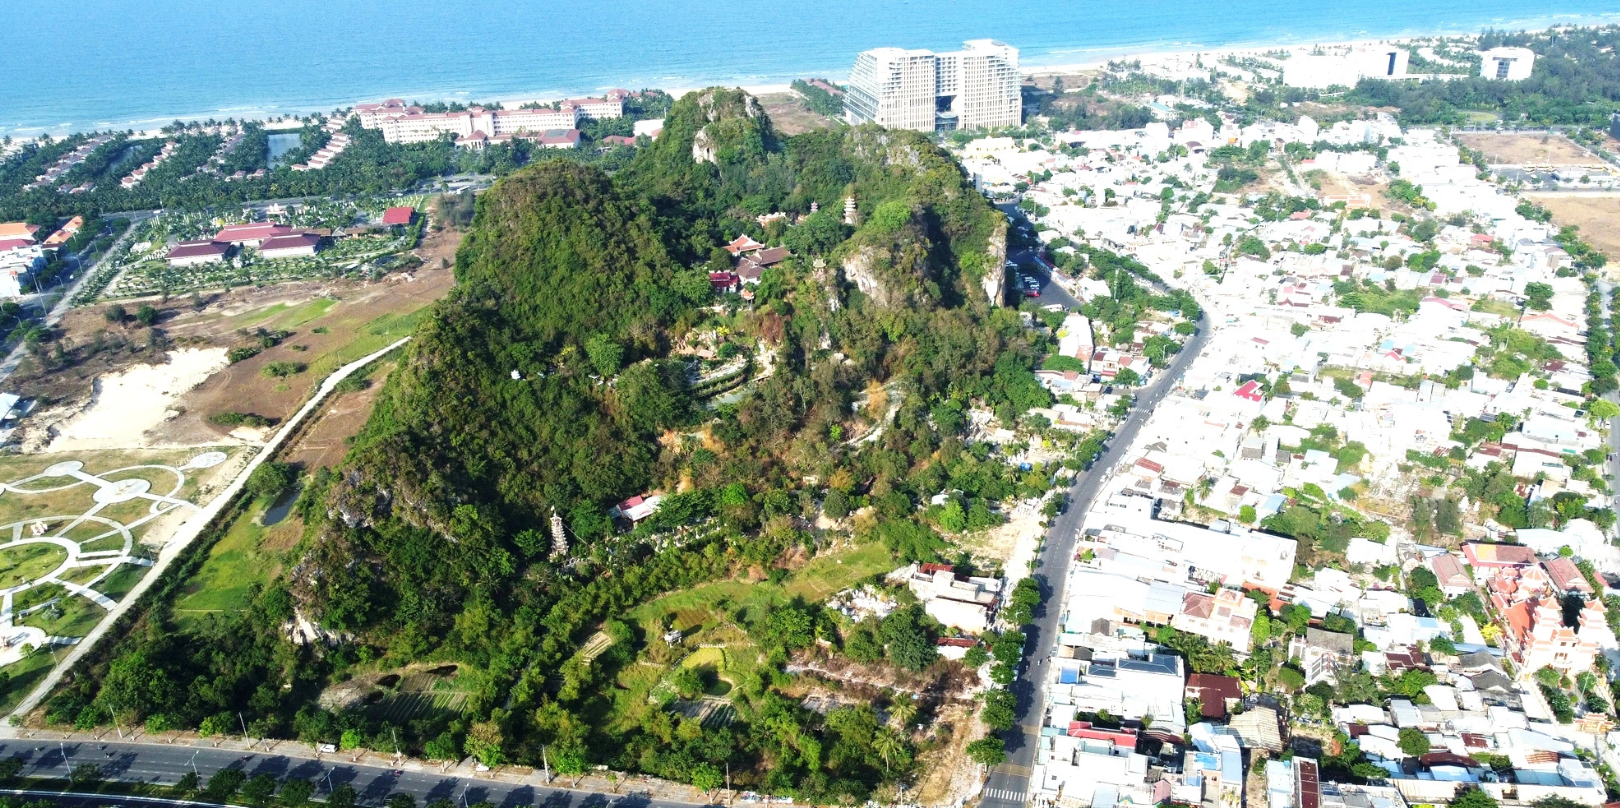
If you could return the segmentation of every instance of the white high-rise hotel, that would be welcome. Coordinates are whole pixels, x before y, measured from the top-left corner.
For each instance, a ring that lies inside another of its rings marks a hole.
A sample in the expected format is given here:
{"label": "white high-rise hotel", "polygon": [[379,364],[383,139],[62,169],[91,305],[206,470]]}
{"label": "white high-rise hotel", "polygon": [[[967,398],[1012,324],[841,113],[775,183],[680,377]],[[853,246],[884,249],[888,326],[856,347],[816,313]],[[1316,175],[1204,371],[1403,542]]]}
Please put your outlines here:
{"label": "white high-rise hotel", "polygon": [[1022,111],[1017,49],[996,40],[967,40],[962,51],[936,54],[927,50],[880,48],[860,53],[852,69],[845,101],[846,115],[852,124],[871,122],[890,128],[931,132],[1021,125]]}

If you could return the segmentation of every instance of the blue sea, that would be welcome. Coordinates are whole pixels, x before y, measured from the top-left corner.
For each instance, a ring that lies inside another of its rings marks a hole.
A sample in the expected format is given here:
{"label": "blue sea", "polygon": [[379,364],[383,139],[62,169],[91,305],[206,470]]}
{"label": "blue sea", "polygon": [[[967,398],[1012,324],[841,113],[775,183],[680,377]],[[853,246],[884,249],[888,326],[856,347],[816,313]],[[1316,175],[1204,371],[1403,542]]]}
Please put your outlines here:
{"label": "blue sea", "polygon": [[322,110],[392,96],[421,100],[548,98],[618,87],[687,88],[711,83],[772,84],[811,74],[842,78],[858,51],[880,45],[953,49],[965,38],[997,38],[1021,48],[1024,65],[1070,64],[1134,52],[1540,27],[1559,22],[1620,21],[1615,0],[1357,0],[794,0],[167,0],[4,0],[10,24],[0,26],[0,134],[29,135],[96,129],[153,127],[176,118],[255,117]]}

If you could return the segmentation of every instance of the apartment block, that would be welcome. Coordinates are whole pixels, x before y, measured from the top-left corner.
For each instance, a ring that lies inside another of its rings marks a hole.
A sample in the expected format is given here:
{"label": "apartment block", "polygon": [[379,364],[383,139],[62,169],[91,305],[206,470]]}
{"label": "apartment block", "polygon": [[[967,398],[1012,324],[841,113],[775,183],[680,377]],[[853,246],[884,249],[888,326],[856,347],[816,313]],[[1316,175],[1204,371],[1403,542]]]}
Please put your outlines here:
{"label": "apartment block", "polygon": [[852,69],[845,103],[847,119],[854,124],[873,122],[888,128],[929,132],[1016,126],[1021,123],[1022,113],[1017,48],[989,39],[966,41],[962,51],[944,53],[888,47],[861,52]]}

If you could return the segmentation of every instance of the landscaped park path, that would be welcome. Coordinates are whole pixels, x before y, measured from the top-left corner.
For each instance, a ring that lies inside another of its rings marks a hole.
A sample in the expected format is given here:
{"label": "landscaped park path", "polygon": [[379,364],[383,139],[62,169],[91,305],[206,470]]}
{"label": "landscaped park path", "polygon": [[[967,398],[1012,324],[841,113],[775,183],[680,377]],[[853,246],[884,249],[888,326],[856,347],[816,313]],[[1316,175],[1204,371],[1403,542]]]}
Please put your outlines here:
{"label": "landscaped park path", "polygon": [[[313,395],[286,423],[225,489],[179,527],[173,537],[163,546],[153,567],[70,652],[18,706],[12,714],[20,718],[35,708],[57,684],[65,673],[77,663],[141,597],[148,588],[163,575],[167,568],[213,521],[240,492],[253,471],[275,454],[300,425],[340,383],[354,372],[405,344],[411,337],[404,337],[384,348],[341,367],[324,380]],[[0,737],[17,737],[17,729],[10,726],[0,726]]]}

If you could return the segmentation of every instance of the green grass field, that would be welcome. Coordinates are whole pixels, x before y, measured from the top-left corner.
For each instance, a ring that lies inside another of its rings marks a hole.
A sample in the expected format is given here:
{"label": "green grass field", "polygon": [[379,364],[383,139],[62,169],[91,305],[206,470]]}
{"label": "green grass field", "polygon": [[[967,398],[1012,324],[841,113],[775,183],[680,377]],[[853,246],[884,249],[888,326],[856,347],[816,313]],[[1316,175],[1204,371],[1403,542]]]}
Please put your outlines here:
{"label": "green grass field", "polygon": [[115,601],[120,601],[151,568],[130,564],[120,564],[96,589]]}
{"label": "green grass field", "polygon": [[67,551],[55,545],[45,544],[31,544],[0,550],[0,588],[8,588],[36,580],[58,568],[67,558]]}
{"label": "green grass field", "polygon": [[0,669],[10,677],[4,687],[0,689],[0,712],[9,712],[14,709],[24,696],[43,680],[55,663],[55,657],[67,654],[65,649],[56,650],[53,655],[52,649],[46,648],[33,653],[10,665]]}
{"label": "green grass field", "polygon": [[676,624],[697,625],[722,605],[729,609],[742,609],[746,620],[755,620],[767,609],[800,598],[807,602],[818,602],[874,574],[888,571],[896,566],[888,550],[880,544],[872,543],[819,556],[791,574],[782,584],[736,580],[721,581],[670,594],[637,607],[629,613],[630,618],[644,622],[658,620],[669,614],[676,614]]}
{"label": "green grass field", "polygon": [[256,523],[256,517],[270,504],[266,501],[258,501],[242,511],[222,538],[211,547],[208,556],[197,573],[188,583],[174,607],[175,614],[183,624],[189,619],[208,612],[236,611],[246,607],[254,586],[268,583],[278,572],[285,555],[284,551],[263,549],[265,538],[277,532],[300,530],[297,520],[290,518],[268,529]]}
{"label": "green grass field", "polygon": [[82,597],[70,596],[60,600],[52,607],[48,607],[19,620],[20,624],[42,628],[49,636],[84,637],[107,614],[102,608]]}

